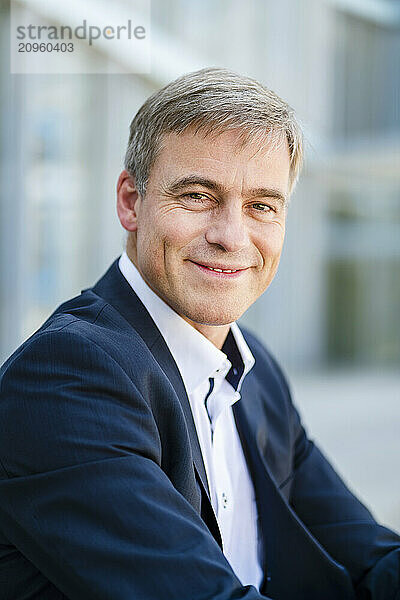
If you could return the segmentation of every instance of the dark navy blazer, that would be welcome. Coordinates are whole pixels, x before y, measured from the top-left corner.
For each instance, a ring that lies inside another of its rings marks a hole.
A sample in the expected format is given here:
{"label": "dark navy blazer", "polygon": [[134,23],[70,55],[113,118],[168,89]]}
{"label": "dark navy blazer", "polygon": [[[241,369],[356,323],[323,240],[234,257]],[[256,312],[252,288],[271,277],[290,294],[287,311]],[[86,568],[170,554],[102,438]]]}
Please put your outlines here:
{"label": "dark navy blazer", "polygon": [[400,540],[396,534],[377,524],[366,508],[352,495],[314,444],[307,437],[291,401],[287,384],[275,360],[251,334],[244,334],[257,362],[243,384],[241,400],[233,406],[235,419],[255,488],[263,546],[264,580],[260,594],[252,587],[242,587],[222,554],[220,532],[211,506],[203,462],[187,395],[177,367],[157,327],[120,272],[116,261],[97,285],[59,307],[46,323],[10,357],[1,370],[0,438],[0,600],[56,599],[91,600],[254,600],[266,597],[282,600],[394,600],[400,598],[399,572]]}

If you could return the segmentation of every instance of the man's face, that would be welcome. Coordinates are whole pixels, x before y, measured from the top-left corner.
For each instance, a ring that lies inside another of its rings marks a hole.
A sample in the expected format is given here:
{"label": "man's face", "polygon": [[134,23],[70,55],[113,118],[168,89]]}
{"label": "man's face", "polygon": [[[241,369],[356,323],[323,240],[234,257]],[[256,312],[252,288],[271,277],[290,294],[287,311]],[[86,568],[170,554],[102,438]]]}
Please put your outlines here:
{"label": "man's face", "polygon": [[240,148],[238,144],[238,132],[229,131],[214,137],[205,137],[200,133],[170,134],[164,138],[163,147],[150,172],[145,198],[137,197],[134,203],[134,222],[131,228],[131,257],[146,282],[163,300],[188,321],[208,325],[225,325],[238,319],[253,302],[265,291],[276,273],[282,249],[285,229],[285,201],[287,197],[289,177],[289,156],[287,144],[270,144],[263,148],[250,144]]}

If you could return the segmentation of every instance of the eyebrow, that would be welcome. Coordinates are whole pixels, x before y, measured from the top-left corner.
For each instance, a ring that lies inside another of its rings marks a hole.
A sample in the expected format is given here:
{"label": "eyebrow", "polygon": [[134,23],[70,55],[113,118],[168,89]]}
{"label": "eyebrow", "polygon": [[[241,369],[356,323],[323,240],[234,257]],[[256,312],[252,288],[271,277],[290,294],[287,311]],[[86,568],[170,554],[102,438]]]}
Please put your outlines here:
{"label": "eyebrow", "polygon": [[[168,184],[167,189],[169,193],[177,193],[186,187],[193,185],[198,185],[206,188],[220,195],[222,195],[227,192],[227,188],[223,185],[211,179],[196,175],[188,175],[175,180]],[[268,197],[277,199],[284,208],[288,204],[285,195],[275,188],[267,188],[259,187],[257,188],[252,188],[246,191],[246,196],[254,198]]]}

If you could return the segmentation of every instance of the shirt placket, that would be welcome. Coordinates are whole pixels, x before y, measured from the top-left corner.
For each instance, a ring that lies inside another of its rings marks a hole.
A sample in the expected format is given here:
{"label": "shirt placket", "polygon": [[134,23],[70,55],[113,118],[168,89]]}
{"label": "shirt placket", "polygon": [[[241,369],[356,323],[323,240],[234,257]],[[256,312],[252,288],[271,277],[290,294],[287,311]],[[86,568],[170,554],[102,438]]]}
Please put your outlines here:
{"label": "shirt placket", "polygon": [[214,389],[209,399],[209,403],[211,418],[211,425],[213,433],[212,438],[212,448],[211,448],[213,468],[215,476],[215,495],[217,502],[217,506],[215,507],[217,519],[221,530],[224,547],[230,543],[230,537],[232,529],[232,522],[234,510],[234,498],[232,482],[226,460],[227,453],[229,452],[229,428],[227,429],[226,424],[228,416],[227,412],[231,410],[231,405],[233,400],[231,396],[223,392],[221,385],[226,373],[224,369],[215,382]]}

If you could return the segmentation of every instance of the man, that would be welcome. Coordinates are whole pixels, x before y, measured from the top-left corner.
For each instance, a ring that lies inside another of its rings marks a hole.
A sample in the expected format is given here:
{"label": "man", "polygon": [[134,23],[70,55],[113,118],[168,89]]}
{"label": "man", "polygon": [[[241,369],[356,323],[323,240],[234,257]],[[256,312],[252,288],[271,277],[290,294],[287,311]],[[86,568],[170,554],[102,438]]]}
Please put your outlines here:
{"label": "man", "polygon": [[2,366],[0,414],[0,597],[4,599],[187,600],[263,599],[294,600],[400,599],[399,571],[400,537],[377,524],[364,506],[352,495],[304,432],[279,366],[257,339],[234,323],[268,287],[278,267],[283,242],[288,201],[299,172],[302,158],[301,131],[288,105],[257,82],[222,69],[205,69],[179,78],[149,98],[132,121],[125,166],[117,185],[119,220],[128,233],[126,251],[95,286],[59,307],[40,329]]}

